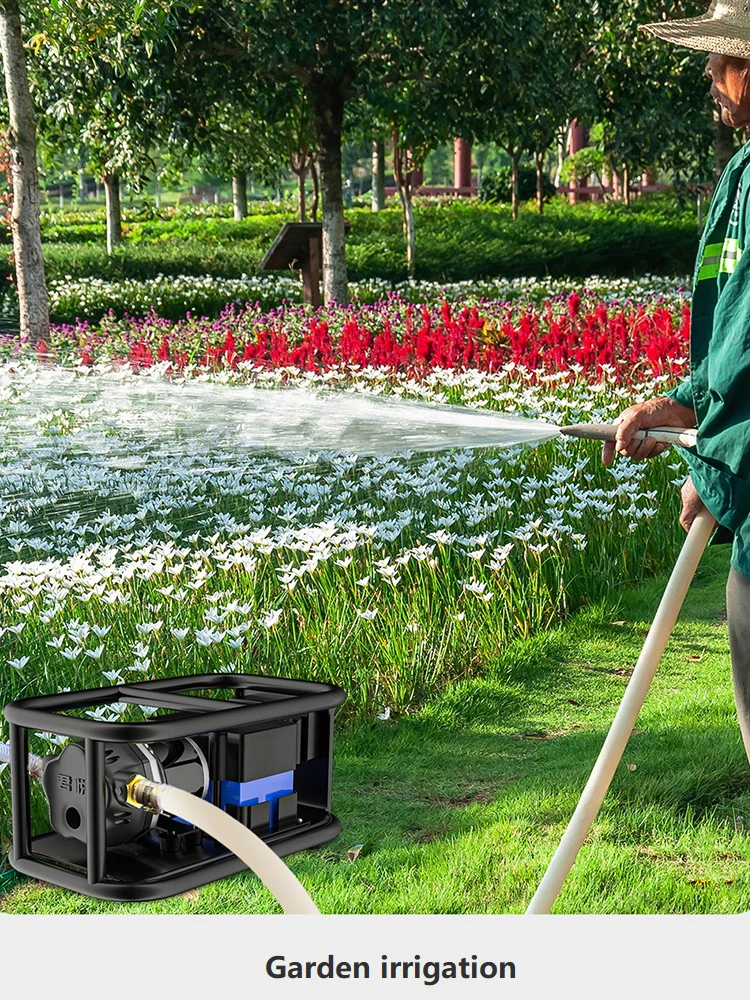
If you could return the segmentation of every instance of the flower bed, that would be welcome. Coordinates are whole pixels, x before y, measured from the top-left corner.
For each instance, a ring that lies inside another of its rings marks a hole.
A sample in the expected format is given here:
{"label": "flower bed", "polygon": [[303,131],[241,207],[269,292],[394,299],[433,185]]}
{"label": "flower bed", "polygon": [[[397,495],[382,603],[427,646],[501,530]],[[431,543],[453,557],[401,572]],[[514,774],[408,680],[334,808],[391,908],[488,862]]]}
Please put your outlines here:
{"label": "flower bed", "polygon": [[[140,368],[167,361],[172,371],[230,368],[293,368],[320,373],[341,366],[351,369],[370,367],[421,374],[437,369],[476,369],[493,372],[510,363],[543,372],[582,370],[598,379],[603,366],[611,366],[618,380],[632,381],[640,370],[677,377],[684,373],[689,339],[689,308],[684,300],[606,303],[590,290],[549,298],[539,307],[525,298],[514,303],[484,301],[472,306],[412,304],[395,293],[370,306],[322,309],[312,314],[302,307],[286,306],[264,313],[258,306],[227,307],[216,320],[189,316],[176,323],[153,312],[142,318],[108,316],[96,324],[84,322],[53,327],[49,340],[35,345],[38,357],[86,367],[103,360],[126,362]],[[5,342],[5,354],[17,348],[13,339]]]}
{"label": "flower bed", "polygon": [[[0,465],[4,486],[3,570],[0,574],[0,600],[5,610],[0,636],[0,670],[7,699],[58,686],[86,687],[130,677],[161,676],[171,671],[254,670],[332,680],[347,688],[349,712],[366,717],[384,709],[406,712],[438,686],[484,670],[508,638],[544,628],[573,606],[596,598],[624,579],[637,580],[669,563],[680,535],[675,516],[682,461],[666,455],[647,464],[621,463],[607,472],[590,445],[566,439],[529,450],[463,451],[366,459],[330,454],[286,458],[238,454],[225,438],[212,437],[212,383],[253,383],[263,388],[291,384],[382,393],[501,409],[562,423],[609,420],[629,402],[661,392],[672,376],[643,373],[637,383],[620,382],[613,366],[602,366],[597,380],[589,370],[552,373],[507,365],[497,372],[432,370],[417,380],[407,372],[334,368],[319,374],[286,368],[227,367],[172,376],[173,382],[206,383],[207,427],[193,454],[169,447],[169,401],[158,416],[166,436],[144,451],[142,414],[105,427],[91,396],[99,370],[66,372],[19,360],[0,371]],[[159,361],[139,376],[127,366],[100,369],[126,389],[134,378],[158,386],[170,365]],[[17,409],[31,393],[33,422]]]}

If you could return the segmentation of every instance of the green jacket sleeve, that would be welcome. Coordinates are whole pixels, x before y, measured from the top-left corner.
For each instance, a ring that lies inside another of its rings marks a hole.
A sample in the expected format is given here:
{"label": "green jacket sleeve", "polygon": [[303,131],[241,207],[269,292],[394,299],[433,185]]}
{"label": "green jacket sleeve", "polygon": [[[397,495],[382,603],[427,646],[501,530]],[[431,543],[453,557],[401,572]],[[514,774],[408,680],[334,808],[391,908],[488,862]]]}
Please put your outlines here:
{"label": "green jacket sleeve", "polygon": [[741,256],[716,305],[710,335],[694,342],[691,352],[691,376],[693,403],[697,418],[698,438],[696,448],[687,453],[694,484],[701,498],[719,523],[734,531],[750,518],[750,248]]}
{"label": "green jacket sleeve", "polygon": [[679,404],[690,408],[694,408],[691,379],[686,379],[664,395],[674,400]]}

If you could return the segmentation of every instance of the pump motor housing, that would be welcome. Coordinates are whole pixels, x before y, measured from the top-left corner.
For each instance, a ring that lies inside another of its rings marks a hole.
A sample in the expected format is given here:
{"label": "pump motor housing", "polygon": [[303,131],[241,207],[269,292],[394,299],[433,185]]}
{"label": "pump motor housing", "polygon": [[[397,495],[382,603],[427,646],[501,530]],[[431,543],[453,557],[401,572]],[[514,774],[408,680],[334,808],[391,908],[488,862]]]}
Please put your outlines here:
{"label": "pump motor housing", "polygon": [[[179,817],[165,817],[138,808],[128,801],[127,785],[135,775],[176,786],[211,802],[251,829],[281,857],[335,838],[342,827],[331,811],[333,712],[344,700],[344,691],[332,685],[256,675],[223,673],[164,679],[25,699],[8,704],[3,711],[10,725],[13,844],[9,860],[19,872],[98,898],[123,901],[152,900],[174,895],[243,870],[246,866],[234,854]],[[50,833],[32,831],[30,778],[26,766],[29,732],[40,730],[70,738],[60,752],[44,758],[40,778],[48,801]],[[115,704],[147,707],[149,715],[139,722],[104,721],[102,707]]]}

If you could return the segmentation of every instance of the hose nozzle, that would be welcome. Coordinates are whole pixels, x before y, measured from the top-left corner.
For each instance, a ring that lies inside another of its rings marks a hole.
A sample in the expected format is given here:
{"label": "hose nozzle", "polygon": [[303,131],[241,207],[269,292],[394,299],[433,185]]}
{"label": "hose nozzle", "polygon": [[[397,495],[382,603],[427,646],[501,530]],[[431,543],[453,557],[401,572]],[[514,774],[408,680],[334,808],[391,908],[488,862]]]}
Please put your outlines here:
{"label": "hose nozzle", "polygon": [[[679,445],[683,447],[695,447],[697,439],[697,430],[693,428],[671,427],[655,427],[637,431],[634,435],[635,440],[643,440],[648,439],[665,444]],[[617,430],[617,424],[577,424],[560,428],[561,433],[569,436],[586,439],[606,441],[614,441]]]}

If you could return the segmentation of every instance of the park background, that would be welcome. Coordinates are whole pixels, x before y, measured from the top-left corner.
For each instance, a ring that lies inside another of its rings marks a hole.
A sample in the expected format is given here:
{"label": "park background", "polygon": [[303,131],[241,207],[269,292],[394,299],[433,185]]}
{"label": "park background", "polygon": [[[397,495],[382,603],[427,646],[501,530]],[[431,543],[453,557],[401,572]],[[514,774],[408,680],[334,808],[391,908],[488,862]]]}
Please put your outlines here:
{"label": "park background", "polygon": [[[157,454],[125,473],[91,465],[84,444],[105,413],[85,395],[100,374],[205,387],[207,410],[217,384],[334,388],[491,408],[561,423],[611,419],[628,403],[660,392],[688,373],[690,273],[715,180],[745,137],[718,122],[703,73],[705,56],[649,39],[636,26],[659,18],[703,13],[699,3],[437,3],[99,1],[84,12],[64,0],[8,0],[0,14],[6,84],[1,322],[2,606],[0,678],[3,702],[36,693],[205,670],[259,671],[333,681],[348,691],[335,750],[334,805],[345,831],[333,844],[289,860],[325,912],[519,912],[529,900],[568,819],[622,692],[682,535],[676,521],[684,461],[672,452],[650,463],[603,469],[592,446],[554,441],[532,451],[478,450],[372,458],[318,454],[304,459],[237,456],[224,439],[187,462]],[[718,548],[704,562],[667,658],[593,833],[556,906],[560,912],[737,912],[747,908],[750,781],[732,706],[722,590],[728,555]],[[15,877],[8,869],[9,797],[7,774],[0,776],[0,909],[9,912],[273,912],[255,877],[240,876],[161,903],[118,908]],[[321,222],[322,305],[305,303],[297,270],[261,271],[263,259],[285,222]],[[135,414],[118,429],[124,448],[137,446]],[[55,749],[52,734],[37,734],[37,753]]]}

